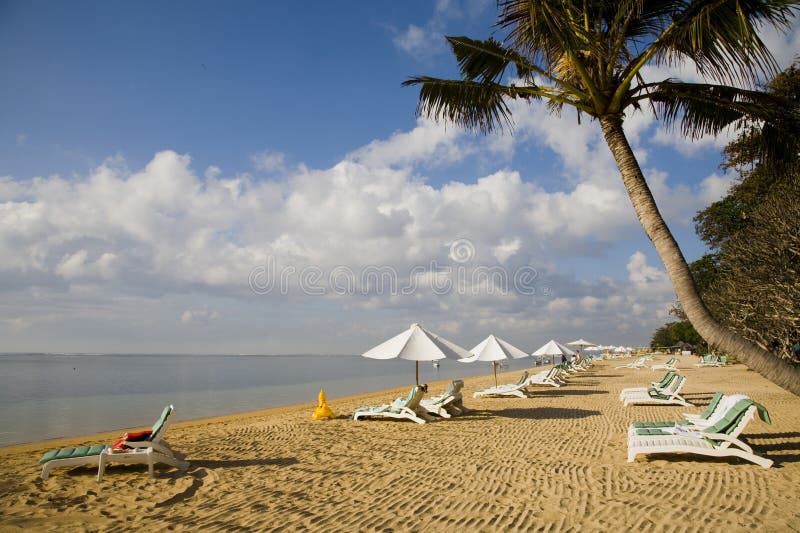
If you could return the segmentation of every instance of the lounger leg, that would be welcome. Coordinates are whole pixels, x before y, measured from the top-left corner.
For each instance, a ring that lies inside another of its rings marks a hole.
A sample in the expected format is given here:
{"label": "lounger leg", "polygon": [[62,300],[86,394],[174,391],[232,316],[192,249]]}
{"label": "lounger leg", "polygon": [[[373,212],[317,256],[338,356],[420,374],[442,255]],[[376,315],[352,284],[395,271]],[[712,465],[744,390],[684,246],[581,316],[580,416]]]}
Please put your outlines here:
{"label": "lounger leg", "polygon": [[148,456],[148,467],[149,477],[152,478],[154,477],[154,466],[152,449],[149,449],[147,454]]}
{"label": "lounger leg", "polygon": [[41,480],[45,480],[49,477],[50,469],[51,466],[50,463],[46,463],[43,467],[41,475]]}
{"label": "lounger leg", "polygon": [[98,468],[97,481],[100,482],[102,481],[104,473],[106,466],[106,461],[107,457],[106,453],[101,453],[100,456]]}

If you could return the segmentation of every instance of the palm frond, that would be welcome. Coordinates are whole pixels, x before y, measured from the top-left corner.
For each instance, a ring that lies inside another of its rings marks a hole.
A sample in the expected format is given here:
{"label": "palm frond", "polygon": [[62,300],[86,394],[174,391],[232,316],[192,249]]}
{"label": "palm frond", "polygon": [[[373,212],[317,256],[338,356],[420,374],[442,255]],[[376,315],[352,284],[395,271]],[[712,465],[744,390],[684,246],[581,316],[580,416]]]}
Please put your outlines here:
{"label": "palm frond", "polygon": [[513,64],[516,68],[516,73],[519,78],[527,79],[535,69],[524,57],[509,48],[503,47],[501,43],[491,38],[484,41],[474,40],[464,36],[456,36],[454,37],[446,37],[458,62],[463,79],[482,82],[499,82],[506,69]]}
{"label": "palm frond", "polygon": [[427,77],[415,77],[404,81],[402,86],[421,85],[417,110],[417,114],[429,117],[437,121],[445,120],[467,129],[488,133],[496,130],[513,129],[511,113],[505,98],[536,98],[535,95],[522,93],[515,86],[506,86],[491,82],[478,82],[466,80],[450,80]]}
{"label": "palm frond", "polygon": [[550,71],[555,68],[564,56],[572,56],[582,52],[590,52],[599,53],[598,43],[585,23],[585,3],[578,1],[564,1],[498,0],[498,6],[501,11],[497,25],[509,31],[505,42],[543,66],[545,70]]}
{"label": "palm frond", "polygon": [[715,135],[725,128],[743,119],[762,121],[770,125],[787,124],[787,113],[795,115],[789,123],[796,125],[800,123],[796,108],[788,107],[786,99],[758,91],[753,91],[721,85],[685,83],[668,80],[653,85],[648,95],[642,97],[650,100],[655,106],[657,113],[669,129],[679,124],[684,135],[694,139],[708,134]]}
{"label": "palm frond", "polygon": [[674,2],[677,9],[673,14],[672,24],[656,42],[658,52],[654,58],[657,62],[671,64],[688,59],[695,63],[700,74],[725,83],[753,84],[759,77],[774,75],[777,71],[775,60],[759,36],[758,31],[763,26],[770,25],[780,30],[790,29],[791,19],[798,9],[796,1],[786,0],[696,0],[689,2]]}

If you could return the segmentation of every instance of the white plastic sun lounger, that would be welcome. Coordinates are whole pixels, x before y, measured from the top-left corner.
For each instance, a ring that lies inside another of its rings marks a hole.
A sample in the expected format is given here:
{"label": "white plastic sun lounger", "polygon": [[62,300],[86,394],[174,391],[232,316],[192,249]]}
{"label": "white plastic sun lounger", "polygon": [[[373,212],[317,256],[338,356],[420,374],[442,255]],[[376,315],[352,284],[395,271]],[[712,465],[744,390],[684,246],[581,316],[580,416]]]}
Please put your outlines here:
{"label": "white plastic sun lounger", "polygon": [[527,397],[524,391],[528,381],[528,372],[524,371],[518,382],[511,384],[500,385],[476,391],[473,395],[474,398],[485,396],[514,396],[522,398],[526,398]]}
{"label": "white plastic sun lounger", "polygon": [[153,425],[150,439],[145,441],[126,441],[122,443],[130,449],[120,450],[108,448],[101,452],[97,480],[101,482],[108,463],[135,464],[147,464],[150,478],[154,476],[154,465],[158,463],[166,464],[185,471],[189,466],[189,462],[178,459],[172,449],[163,437],[171,421],[170,416],[174,409],[171,404],[164,409],[158,421]]}
{"label": "white plastic sun lounger", "polygon": [[676,422],[665,421],[649,422],[633,422],[629,427],[628,432],[628,436],[647,435],[651,434],[655,430],[669,432],[673,431],[677,426],[687,430],[692,429],[699,431],[718,423],[738,401],[750,398],[742,394],[727,395],[717,392],[713,396],[711,401],[703,413],[691,415],[691,418],[685,418]]}
{"label": "white plastic sun lounger", "polygon": [[415,386],[411,390],[408,396],[404,398],[398,398],[391,404],[387,404],[375,407],[363,407],[356,410],[353,415],[353,420],[368,418],[408,419],[420,424],[426,423],[427,416],[422,416],[420,412],[421,411],[420,402],[424,395],[423,389],[419,386]]}
{"label": "white plastic sun lounger", "polygon": [[624,400],[625,396],[636,395],[649,391],[649,389],[654,388],[660,391],[664,390],[671,384],[677,373],[673,371],[669,371],[664,375],[660,381],[655,381],[651,383],[651,386],[647,387],[631,387],[622,389],[619,396],[620,400]]}
{"label": "white plastic sun lounger", "polygon": [[677,369],[676,365],[678,360],[675,358],[670,358],[665,362],[661,364],[652,365],[650,370],[656,370],[660,369],[676,371]]}
{"label": "white plastic sun lounger", "polygon": [[645,392],[629,394],[625,396],[623,402],[624,406],[633,405],[653,404],[666,405],[674,405],[693,406],[678,394],[685,384],[686,378],[680,375],[676,375],[669,387],[660,391],[654,388],[649,389]]}
{"label": "white plastic sun lounger", "polygon": [[773,461],[755,454],[751,447],[738,438],[748,423],[758,414],[764,422],[771,423],[769,415],[764,407],[749,399],[743,399],[727,410],[724,417],[715,424],[701,431],[684,429],[679,427],[670,432],[653,429],[650,435],[637,435],[628,437],[628,462],[633,462],[638,454],[687,453],[718,457],[738,457],[767,468],[772,467]]}
{"label": "white plastic sun lounger", "polygon": [[422,399],[419,405],[428,412],[445,418],[449,418],[454,414],[461,414],[463,410],[461,390],[464,384],[462,380],[453,380],[442,395],[432,397],[428,399]]}
{"label": "white plastic sun lounger", "polygon": [[716,367],[723,366],[718,355],[714,355],[701,356],[701,362],[693,365],[699,367]]}
{"label": "white plastic sun lounger", "polygon": [[531,375],[528,380],[527,385],[537,385],[557,387],[561,386],[566,383],[558,377],[560,370],[559,368],[554,366],[550,370]]}
{"label": "white plastic sun lounger", "polygon": [[627,364],[617,366],[616,369],[624,368],[628,368],[639,369],[645,367],[646,357],[641,357],[637,359],[637,360]]}
{"label": "white plastic sun lounger", "polygon": [[174,409],[171,404],[163,410],[161,415],[151,429],[150,437],[146,440],[134,442],[124,441],[124,445],[128,446],[130,450],[113,451],[110,445],[104,444],[54,450],[46,453],[39,462],[44,465],[40,476],[44,481],[49,477],[51,470],[55,468],[85,465],[90,466],[98,465],[98,472],[97,479],[101,482],[107,462],[140,463],[148,464],[150,477],[153,477],[153,464],[158,463],[165,463],[180,469],[184,470],[190,466],[188,462],[177,459],[174,453],[165,440],[164,436],[170,423],[170,416]]}

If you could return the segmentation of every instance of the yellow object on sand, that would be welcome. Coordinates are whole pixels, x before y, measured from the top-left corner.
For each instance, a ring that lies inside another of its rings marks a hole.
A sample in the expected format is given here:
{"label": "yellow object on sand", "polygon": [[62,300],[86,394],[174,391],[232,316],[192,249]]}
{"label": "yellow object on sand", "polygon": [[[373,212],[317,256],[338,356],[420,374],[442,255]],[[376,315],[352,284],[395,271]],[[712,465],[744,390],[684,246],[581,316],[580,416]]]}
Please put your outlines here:
{"label": "yellow object on sand", "polygon": [[312,415],[312,420],[316,420],[331,419],[336,417],[336,416],[327,404],[326,396],[323,390],[321,389],[318,396],[318,405],[313,414]]}

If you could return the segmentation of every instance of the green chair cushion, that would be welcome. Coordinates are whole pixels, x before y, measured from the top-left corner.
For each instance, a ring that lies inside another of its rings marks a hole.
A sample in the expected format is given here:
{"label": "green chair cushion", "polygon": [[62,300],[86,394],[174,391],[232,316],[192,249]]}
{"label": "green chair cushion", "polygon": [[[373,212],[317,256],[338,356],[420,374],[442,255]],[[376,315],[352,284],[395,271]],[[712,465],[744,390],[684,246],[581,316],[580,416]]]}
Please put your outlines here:
{"label": "green chair cushion", "polygon": [[100,445],[86,446],[82,446],[75,448],[65,448],[58,450],[53,450],[45,453],[38,463],[42,464],[57,459],[64,459],[93,456],[98,455],[105,449],[110,446],[106,444],[98,444]]}
{"label": "green chair cushion", "polygon": [[155,424],[151,428],[152,433],[150,439],[153,440],[157,438],[159,432],[162,428],[172,411],[170,405],[164,408],[160,417]]}
{"label": "green chair cushion", "polygon": [[676,425],[675,422],[663,421],[656,421],[652,422],[634,422],[632,427],[639,429],[663,428],[664,427],[673,427]]}
{"label": "green chair cushion", "polygon": [[656,428],[642,428],[637,430],[636,434],[642,436],[656,436],[669,435],[673,435],[673,433],[664,431],[660,429]]}
{"label": "green chair cushion", "polygon": [[723,396],[723,393],[719,392],[715,392],[706,410],[699,416],[706,421],[713,413]]}

